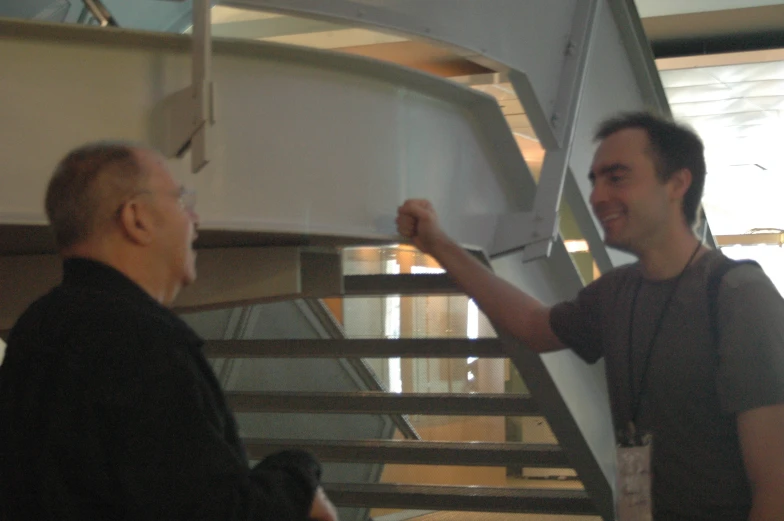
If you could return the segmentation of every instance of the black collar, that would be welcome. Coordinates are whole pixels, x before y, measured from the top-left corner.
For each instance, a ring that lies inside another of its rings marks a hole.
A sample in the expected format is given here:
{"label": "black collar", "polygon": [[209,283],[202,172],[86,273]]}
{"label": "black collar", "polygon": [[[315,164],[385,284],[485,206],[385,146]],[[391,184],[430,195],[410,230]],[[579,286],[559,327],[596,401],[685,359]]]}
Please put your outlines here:
{"label": "black collar", "polygon": [[77,286],[92,289],[133,300],[146,300],[161,306],[157,301],[137,284],[115,268],[96,260],[78,257],[65,258],[63,265],[63,286]]}
{"label": "black collar", "polygon": [[91,259],[79,257],[72,257],[64,259],[62,288],[77,288],[101,294],[110,299],[121,300],[130,305],[153,313],[160,319],[166,320],[170,325],[192,339],[193,343],[201,345],[203,341],[185,322],[170,309],[164,306],[157,301],[142,288],[118,270],[104,263]]}

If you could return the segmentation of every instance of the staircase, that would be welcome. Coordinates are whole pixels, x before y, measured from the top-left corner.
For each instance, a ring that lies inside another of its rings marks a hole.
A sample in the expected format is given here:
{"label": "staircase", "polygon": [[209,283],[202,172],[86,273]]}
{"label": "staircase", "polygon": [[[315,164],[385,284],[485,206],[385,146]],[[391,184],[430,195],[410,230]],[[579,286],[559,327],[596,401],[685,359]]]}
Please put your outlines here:
{"label": "staircase", "polygon": [[[540,418],[548,415],[530,394],[469,392],[389,392],[377,384],[358,391],[245,391],[226,388],[229,405],[240,418],[255,418],[262,423],[271,415],[308,415],[310,424],[319,425],[325,415],[340,415],[347,424],[359,416],[387,417],[396,427],[397,435],[369,439],[361,436],[338,439],[291,437],[268,436],[244,438],[249,459],[256,461],[273,452],[287,448],[310,450],[325,464],[325,490],[341,511],[341,519],[362,520],[371,515],[378,520],[431,519],[438,514],[453,519],[476,519],[476,513],[504,513],[503,519],[535,519],[530,515],[556,515],[555,519],[602,519],[594,497],[577,481],[507,479],[505,486],[484,486],[480,475],[472,484],[441,484],[425,477],[417,482],[388,482],[382,478],[385,466],[445,467],[497,468],[504,476],[507,468],[573,468],[569,450],[555,443],[528,443],[504,441],[420,439],[407,416],[452,418],[521,417]],[[511,342],[497,338],[344,338],[344,328],[329,319],[333,326],[330,338],[288,339],[246,339],[208,340],[205,346],[206,357],[215,360],[289,361],[291,369],[306,360],[351,362],[352,367],[369,367],[363,360],[398,359],[404,360],[433,359],[445,360],[508,359],[508,350],[517,348]],[[444,274],[401,274],[345,275],[343,297],[385,297],[391,295],[459,295],[459,291]],[[363,473],[337,472],[342,479],[330,480],[334,464],[369,465],[378,468],[370,482],[361,482]],[[609,490],[601,483],[587,490]],[[380,380],[369,370],[371,381]]]}

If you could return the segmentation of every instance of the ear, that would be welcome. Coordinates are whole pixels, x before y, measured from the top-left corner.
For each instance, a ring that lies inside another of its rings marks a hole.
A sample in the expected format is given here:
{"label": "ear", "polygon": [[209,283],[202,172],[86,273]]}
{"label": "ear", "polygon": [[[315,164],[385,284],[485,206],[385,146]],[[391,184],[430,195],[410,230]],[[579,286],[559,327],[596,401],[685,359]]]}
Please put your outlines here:
{"label": "ear", "polygon": [[148,209],[142,202],[137,199],[132,199],[123,206],[119,215],[119,225],[125,237],[131,241],[139,245],[146,245],[153,241],[153,217]]}
{"label": "ear", "polygon": [[692,183],[692,174],[690,170],[686,168],[682,168],[682,169],[675,171],[667,182],[670,188],[671,197],[675,199],[683,200]]}

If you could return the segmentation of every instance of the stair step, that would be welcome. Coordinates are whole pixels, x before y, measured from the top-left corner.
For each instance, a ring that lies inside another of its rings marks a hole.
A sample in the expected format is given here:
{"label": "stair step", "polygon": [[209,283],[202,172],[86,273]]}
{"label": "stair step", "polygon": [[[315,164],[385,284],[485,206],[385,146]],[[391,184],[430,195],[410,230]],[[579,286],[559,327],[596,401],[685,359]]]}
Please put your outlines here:
{"label": "stair step", "polygon": [[539,415],[538,409],[531,397],[525,395],[507,394],[474,394],[408,393],[404,394],[377,392],[235,392],[226,393],[228,403],[235,412],[280,412],[305,413],[415,414],[445,416],[453,415],[468,416],[526,416]]}
{"label": "stair step", "polygon": [[364,463],[384,463],[438,465],[491,466],[516,466],[552,468],[570,466],[560,446],[549,444],[498,443],[478,442],[439,442],[396,440],[347,440],[245,439],[244,443],[250,459],[260,460],[272,453],[282,450],[295,448],[310,451],[322,461]]}
{"label": "stair step", "polygon": [[397,274],[395,275],[348,275],[343,278],[345,296],[401,295],[444,295],[465,294],[446,274]]}
{"label": "stair step", "polygon": [[330,498],[337,506],[356,507],[400,508],[409,509],[493,512],[551,514],[570,515],[595,515],[597,511],[592,501],[585,491],[581,490],[511,488],[467,486],[434,486],[391,484],[340,484],[324,484],[324,488]]}
{"label": "stair step", "polygon": [[310,358],[353,357],[376,358],[464,358],[472,356],[486,358],[505,358],[499,338],[470,339],[462,338],[422,338],[420,339],[316,339],[244,340],[211,340],[206,342],[204,348],[205,355],[210,358]]}

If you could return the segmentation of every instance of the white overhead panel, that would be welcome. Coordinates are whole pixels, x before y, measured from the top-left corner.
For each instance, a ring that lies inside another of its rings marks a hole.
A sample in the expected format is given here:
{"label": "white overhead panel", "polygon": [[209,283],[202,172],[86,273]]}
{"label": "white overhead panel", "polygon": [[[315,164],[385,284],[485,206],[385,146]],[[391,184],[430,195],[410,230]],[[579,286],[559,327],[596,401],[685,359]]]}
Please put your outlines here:
{"label": "white overhead panel", "polygon": [[782,0],[690,0],[686,1],[680,0],[635,0],[639,14],[641,18],[694,13],[746,8],[776,5],[783,4]]}
{"label": "white overhead panel", "polygon": [[564,52],[572,29],[576,0],[559,0],[556,8],[549,0],[533,0],[525,2],[510,0],[495,0],[491,9],[485,2],[456,2],[449,0],[380,0],[233,0],[224,3],[231,6],[309,16],[351,25],[362,25],[398,32],[451,46],[457,53],[498,70],[512,69],[523,72],[537,98],[528,111],[538,114],[539,133],[548,137],[554,131],[549,128],[555,108],[555,98],[565,62]]}
{"label": "white overhead panel", "polygon": [[[534,184],[497,103],[487,95],[432,76],[362,58],[254,42],[215,42],[212,75],[219,87],[214,101],[220,115],[214,129],[211,162],[197,175],[187,174],[189,158],[171,163],[174,170],[200,193],[199,211],[202,229],[378,240],[396,241],[394,218],[397,206],[407,197],[430,197],[441,210],[447,229],[467,244],[478,244],[487,239],[473,223],[501,211],[525,210],[533,200]],[[5,39],[1,66],[8,79],[0,84],[0,117],[18,124],[0,129],[0,154],[5,164],[0,202],[0,220],[5,224],[44,224],[41,201],[52,167],[68,149],[88,141],[110,138],[159,143],[166,118],[164,99],[191,83],[190,39],[185,36],[110,31],[76,26],[44,26],[0,21],[0,34],[15,36]]]}

